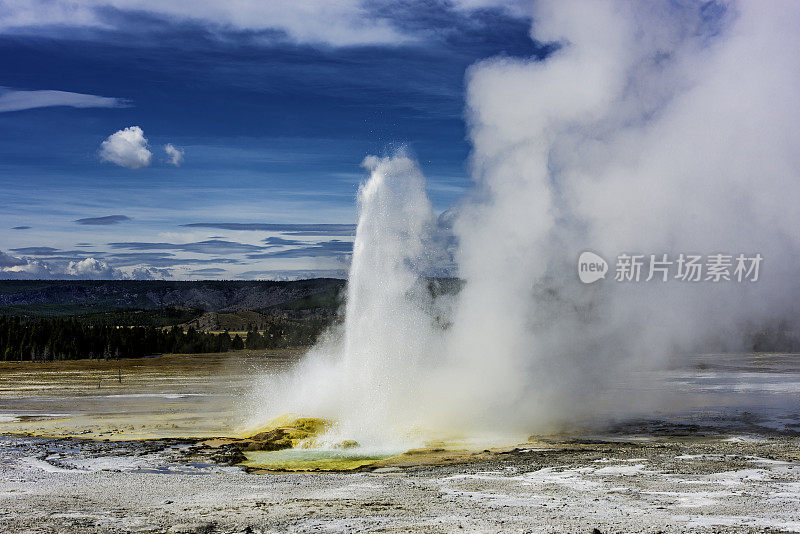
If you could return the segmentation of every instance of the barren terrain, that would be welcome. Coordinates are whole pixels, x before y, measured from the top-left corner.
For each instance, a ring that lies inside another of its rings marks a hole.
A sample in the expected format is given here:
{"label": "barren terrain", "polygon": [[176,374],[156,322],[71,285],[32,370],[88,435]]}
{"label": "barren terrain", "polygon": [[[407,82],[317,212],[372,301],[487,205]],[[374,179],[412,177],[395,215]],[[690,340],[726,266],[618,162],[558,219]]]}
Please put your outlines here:
{"label": "barren terrain", "polygon": [[484,450],[445,447],[413,451],[347,472],[273,472],[231,465],[215,437],[236,434],[236,412],[256,373],[290,364],[297,354],[239,354],[224,356],[167,357],[123,362],[72,362],[61,364],[3,364],[0,384],[0,498],[0,523],[3,531],[42,532],[144,532],[425,531],[600,532],[759,532],[800,531],[800,374],[797,355],[712,355],[699,357],[686,368],[665,372],[660,383],[676,397],[691,401],[695,408],[660,412],[647,417],[553,435],[532,436],[527,442]]}

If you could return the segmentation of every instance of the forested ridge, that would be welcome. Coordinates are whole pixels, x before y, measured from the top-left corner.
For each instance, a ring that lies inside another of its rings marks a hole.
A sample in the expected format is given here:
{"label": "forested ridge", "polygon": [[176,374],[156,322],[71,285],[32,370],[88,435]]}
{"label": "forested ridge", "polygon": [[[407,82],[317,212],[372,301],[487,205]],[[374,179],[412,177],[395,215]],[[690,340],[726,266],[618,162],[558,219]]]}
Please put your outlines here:
{"label": "forested ridge", "polygon": [[125,310],[156,310],[166,308],[180,308],[210,312],[230,313],[247,310],[290,311],[296,309],[296,304],[304,299],[325,294],[336,295],[344,287],[345,281],[336,279],[311,279],[285,282],[269,281],[147,281],[123,280],[0,280],[0,313],[7,315],[46,316],[50,317],[83,314],[114,312]]}
{"label": "forested ridge", "polygon": [[127,358],[169,353],[206,353],[242,349],[276,349],[312,345],[320,333],[336,319],[344,281],[333,279],[313,279],[290,282],[186,281],[94,281],[74,280],[52,281],[0,281],[0,360],[45,361],[91,358]]}
{"label": "forested ridge", "polygon": [[158,328],[154,326],[119,326],[85,323],[73,318],[41,319],[30,321],[10,316],[0,316],[0,356],[5,361],[52,361],[82,359],[110,359],[139,357],[168,353],[179,353],[183,354],[221,352],[243,349],[270,349],[311,345],[327,323],[320,321],[277,322],[260,331],[251,326],[244,335],[232,334],[226,331],[217,333],[200,331],[192,327],[186,329],[177,325],[170,328]]}

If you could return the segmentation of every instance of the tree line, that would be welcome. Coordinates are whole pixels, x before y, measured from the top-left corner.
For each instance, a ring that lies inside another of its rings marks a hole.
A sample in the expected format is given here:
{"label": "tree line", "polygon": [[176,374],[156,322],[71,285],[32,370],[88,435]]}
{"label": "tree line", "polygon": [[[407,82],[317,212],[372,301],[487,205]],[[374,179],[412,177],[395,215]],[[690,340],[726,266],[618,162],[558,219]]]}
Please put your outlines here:
{"label": "tree line", "polygon": [[11,316],[0,316],[0,358],[5,361],[52,361],[82,359],[111,359],[141,357],[166,353],[188,354],[197,353],[215,353],[247,348],[252,350],[282,348],[312,345],[325,325],[323,321],[284,321],[271,324],[261,331],[251,326],[244,337],[237,334],[232,335],[227,331],[216,333],[200,331],[192,327],[185,330],[180,326],[164,329],[153,326],[119,326],[83,323],[73,318],[27,320]]}

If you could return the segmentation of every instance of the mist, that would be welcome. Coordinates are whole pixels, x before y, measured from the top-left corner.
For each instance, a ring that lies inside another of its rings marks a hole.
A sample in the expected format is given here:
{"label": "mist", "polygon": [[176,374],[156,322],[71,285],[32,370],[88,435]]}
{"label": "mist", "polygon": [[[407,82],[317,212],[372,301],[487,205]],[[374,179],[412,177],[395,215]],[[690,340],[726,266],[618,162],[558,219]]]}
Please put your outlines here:
{"label": "mist", "polygon": [[[522,434],[636,414],[658,402],[615,387],[639,369],[657,368],[691,352],[748,350],[748,334],[771,325],[798,326],[800,222],[800,56],[800,6],[795,2],[535,2],[531,38],[559,46],[546,60],[493,57],[471,67],[467,74],[466,117],[473,149],[469,165],[474,187],[448,214],[453,228],[443,228],[426,196],[423,174],[408,153],[364,160],[370,176],[359,191],[359,221],[347,291],[345,318],[291,374],[268,378],[262,386],[256,420],[286,412],[332,418],[339,423],[329,439],[354,439],[363,444],[413,443],[430,437]],[[763,256],[758,281],[650,281],[626,282],[613,279],[619,254],[666,255],[673,261],[681,254]],[[577,258],[585,250],[594,251],[610,263],[606,278],[588,286],[577,279]],[[449,261],[462,284],[458,294],[430,292],[428,277]]]}

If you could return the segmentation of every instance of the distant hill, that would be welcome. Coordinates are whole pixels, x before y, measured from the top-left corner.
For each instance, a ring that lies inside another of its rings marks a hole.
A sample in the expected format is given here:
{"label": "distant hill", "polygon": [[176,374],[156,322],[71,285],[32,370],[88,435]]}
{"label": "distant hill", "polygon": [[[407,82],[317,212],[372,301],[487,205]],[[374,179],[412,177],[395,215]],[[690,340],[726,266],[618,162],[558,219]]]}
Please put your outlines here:
{"label": "distant hill", "polygon": [[0,360],[66,360],[84,358],[138,357],[167,352],[183,353],[218,352],[240,349],[260,350],[310,346],[337,318],[346,281],[337,279],[313,279],[289,282],[247,281],[0,281]]}
{"label": "distant hill", "polygon": [[339,295],[345,284],[345,280],[325,278],[284,282],[268,281],[140,281],[122,280],[102,281],[84,280],[40,281],[0,280],[0,314],[38,317],[95,314],[128,310],[157,310],[167,308],[182,308],[219,313],[233,313],[247,311],[265,312],[270,315],[331,316],[339,306]]}

